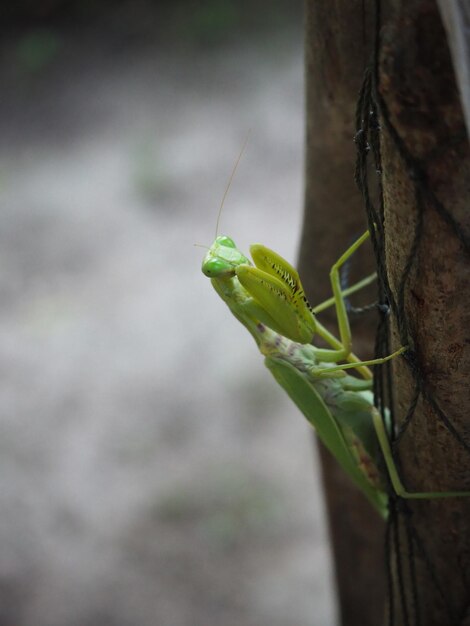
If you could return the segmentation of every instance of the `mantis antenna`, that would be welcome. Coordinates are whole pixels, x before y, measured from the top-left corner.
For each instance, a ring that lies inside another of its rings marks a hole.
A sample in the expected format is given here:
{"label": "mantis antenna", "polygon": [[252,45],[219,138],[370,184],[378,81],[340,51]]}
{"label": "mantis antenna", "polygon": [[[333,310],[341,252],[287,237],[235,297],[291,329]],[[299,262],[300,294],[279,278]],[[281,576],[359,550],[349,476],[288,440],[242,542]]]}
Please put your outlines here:
{"label": "mantis antenna", "polygon": [[248,140],[251,130],[248,131],[241,149],[230,176],[222,198],[217,217],[215,235],[216,239],[218,235],[219,224],[221,215],[225,200],[229,190],[238,166],[244,151],[247,144]]}

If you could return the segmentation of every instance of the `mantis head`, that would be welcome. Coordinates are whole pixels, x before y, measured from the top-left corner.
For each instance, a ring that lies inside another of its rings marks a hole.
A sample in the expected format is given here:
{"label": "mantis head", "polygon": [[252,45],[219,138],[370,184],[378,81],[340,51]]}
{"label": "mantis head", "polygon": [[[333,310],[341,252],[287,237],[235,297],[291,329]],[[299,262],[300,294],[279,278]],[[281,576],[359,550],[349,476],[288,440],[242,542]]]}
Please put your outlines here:
{"label": "mantis head", "polygon": [[202,273],[210,278],[226,278],[235,276],[237,267],[244,264],[251,265],[250,260],[241,253],[237,248],[233,240],[226,236],[221,235],[216,238],[205,257],[202,264]]}
{"label": "mantis head", "polygon": [[232,239],[226,236],[218,236],[203,260],[202,271],[206,276],[216,280],[236,277],[244,290],[242,299],[238,295],[236,307],[243,306],[244,311],[276,332],[294,341],[304,344],[311,342],[316,330],[315,317],[306,297],[297,271],[281,256],[260,244],[252,245],[250,249],[255,267],[236,247]]}

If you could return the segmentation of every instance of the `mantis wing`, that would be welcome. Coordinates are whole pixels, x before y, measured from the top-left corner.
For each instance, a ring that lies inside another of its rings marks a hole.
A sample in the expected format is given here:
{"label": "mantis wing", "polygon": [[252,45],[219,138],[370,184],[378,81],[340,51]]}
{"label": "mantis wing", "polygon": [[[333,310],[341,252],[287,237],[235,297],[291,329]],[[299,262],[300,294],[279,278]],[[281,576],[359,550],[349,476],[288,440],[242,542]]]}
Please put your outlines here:
{"label": "mantis wing", "polygon": [[267,357],[264,362],[277,381],[285,390],[314,428],[323,443],[335,457],[346,473],[350,475],[352,479],[382,516],[387,517],[387,498],[385,493],[371,485],[359,467],[346,441],[341,428],[321,397],[305,375],[287,362],[273,357]]}

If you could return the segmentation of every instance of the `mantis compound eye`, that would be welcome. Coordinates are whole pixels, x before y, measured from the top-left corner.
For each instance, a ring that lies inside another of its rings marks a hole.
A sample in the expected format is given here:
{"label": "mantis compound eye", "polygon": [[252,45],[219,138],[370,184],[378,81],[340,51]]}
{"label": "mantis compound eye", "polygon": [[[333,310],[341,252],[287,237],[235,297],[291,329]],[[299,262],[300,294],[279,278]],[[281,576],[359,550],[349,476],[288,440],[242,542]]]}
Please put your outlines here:
{"label": "mantis compound eye", "polygon": [[217,237],[216,242],[218,245],[230,248],[236,248],[235,242],[230,238],[227,236],[222,236],[224,235]]}
{"label": "mantis compound eye", "polygon": [[220,277],[228,274],[233,273],[233,268],[225,260],[215,257],[209,258],[205,258],[202,265],[202,270],[203,274],[211,278]]}

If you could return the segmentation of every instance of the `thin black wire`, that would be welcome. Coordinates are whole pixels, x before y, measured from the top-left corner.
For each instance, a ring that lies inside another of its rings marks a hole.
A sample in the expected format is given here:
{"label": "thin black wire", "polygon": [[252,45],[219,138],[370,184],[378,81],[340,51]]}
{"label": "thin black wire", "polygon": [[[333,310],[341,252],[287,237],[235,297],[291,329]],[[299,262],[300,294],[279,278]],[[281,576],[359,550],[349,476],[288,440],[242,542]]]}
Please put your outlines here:
{"label": "thin black wire", "polygon": [[387,615],[387,626],[392,626],[395,622],[394,589],[393,582],[393,569],[391,556],[393,554],[391,538],[391,531],[395,522],[392,511],[390,510],[386,525],[385,538],[385,558],[386,572],[387,594],[387,609],[388,607]]}
{"label": "thin black wire", "polygon": [[394,551],[396,562],[399,599],[401,606],[401,615],[404,626],[410,626],[410,623],[408,613],[409,610],[405,588],[405,582],[404,565],[402,557],[403,555],[400,536],[400,517],[398,507],[398,500],[394,499],[393,504],[395,512],[394,523],[392,529],[394,541]]}
{"label": "thin black wire", "polygon": [[418,587],[417,582],[415,557],[414,550],[415,546],[413,541],[411,512],[408,512],[403,515],[405,526],[407,545],[407,550],[410,573],[411,593],[412,591],[414,614],[414,626],[421,626],[422,621],[420,612],[419,603]]}

